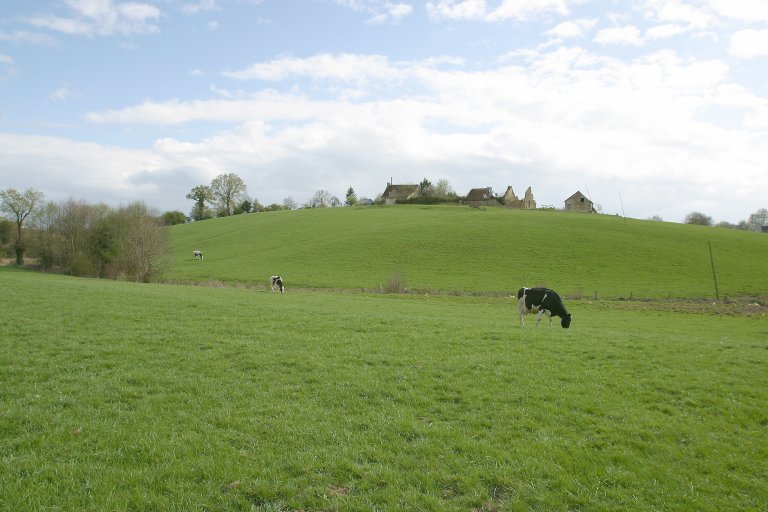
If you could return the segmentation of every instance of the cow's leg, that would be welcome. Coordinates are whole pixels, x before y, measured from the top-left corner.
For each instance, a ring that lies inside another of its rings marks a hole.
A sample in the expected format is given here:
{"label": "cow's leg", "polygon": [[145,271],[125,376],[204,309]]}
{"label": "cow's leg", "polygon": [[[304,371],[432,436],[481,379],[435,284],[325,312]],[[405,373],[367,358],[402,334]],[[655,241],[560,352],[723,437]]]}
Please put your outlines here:
{"label": "cow's leg", "polygon": [[527,315],[527,311],[525,307],[524,300],[524,298],[518,301],[518,311],[521,323],[521,327],[524,327],[525,317]]}
{"label": "cow's leg", "polygon": [[539,310],[537,317],[537,324],[536,322],[537,328],[539,324],[541,319],[545,312],[545,310]]}

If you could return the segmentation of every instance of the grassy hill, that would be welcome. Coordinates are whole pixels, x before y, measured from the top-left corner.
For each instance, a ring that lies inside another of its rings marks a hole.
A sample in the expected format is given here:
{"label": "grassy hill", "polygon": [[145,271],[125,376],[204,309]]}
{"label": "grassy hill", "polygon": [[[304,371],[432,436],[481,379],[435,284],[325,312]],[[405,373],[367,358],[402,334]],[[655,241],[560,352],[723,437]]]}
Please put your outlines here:
{"label": "grassy hill", "polygon": [[[265,285],[271,274],[282,274],[288,288],[385,289],[390,281],[400,278],[408,289],[426,292],[454,293],[458,292],[510,294],[522,286],[547,285],[567,296],[657,298],[687,298],[714,297],[715,292],[708,243],[712,246],[721,297],[764,296],[768,290],[768,236],[759,233],[621,218],[615,216],[574,214],[556,211],[528,211],[497,208],[479,209],[450,206],[399,206],[393,207],[316,209],[243,215],[172,227],[168,279],[181,282],[210,281]],[[202,249],[206,260],[193,260],[192,249]]]}

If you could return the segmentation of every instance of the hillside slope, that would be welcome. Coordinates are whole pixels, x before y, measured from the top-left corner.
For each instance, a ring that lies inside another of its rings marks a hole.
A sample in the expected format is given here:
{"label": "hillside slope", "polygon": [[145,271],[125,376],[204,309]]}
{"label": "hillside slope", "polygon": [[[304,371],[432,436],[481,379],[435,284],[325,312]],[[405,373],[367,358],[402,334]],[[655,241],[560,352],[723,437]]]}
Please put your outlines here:
{"label": "hillside slope", "polygon": [[[712,245],[720,296],[768,296],[768,237],[760,233],[619,218],[615,216],[574,214],[556,211],[527,211],[498,208],[478,209],[450,206],[398,206],[386,207],[317,209],[249,214],[172,227],[167,279],[180,282],[217,280],[223,282],[265,285],[270,274],[281,274],[290,288],[380,289],[396,276],[402,279],[408,289],[429,292],[513,293],[521,286],[547,285],[561,291],[564,296],[636,297],[714,297],[715,291],[708,243]],[[204,251],[205,260],[195,260],[191,254],[195,248]]]}

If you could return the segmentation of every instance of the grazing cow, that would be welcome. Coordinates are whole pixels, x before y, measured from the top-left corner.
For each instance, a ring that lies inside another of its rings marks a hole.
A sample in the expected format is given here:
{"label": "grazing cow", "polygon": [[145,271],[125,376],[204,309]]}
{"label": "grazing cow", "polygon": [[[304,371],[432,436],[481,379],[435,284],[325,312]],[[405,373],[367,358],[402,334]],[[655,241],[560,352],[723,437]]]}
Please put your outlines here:
{"label": "grazing cow", "polygon": [[537,319],[537,327],[543,314],[548,315],[550,327],[552,323],[552,316],[557,316],[561,318],[561,326],[564,328],[569,328],[573,316],[567,312],[559,295],[553,290],[546,288],[521,288],[518,292],[518,309],[522,326],[524,326],[524,319],[527,314],[538,314]]}
{"label": "grazing cow", "polygon": [[277,288],[281,292],[279,293],[283,293],[285,289],[282,278],[280,276],[274,275],[276,276],[271,276],[270,281],[271,279],[271,286],[272,292],[275,292]]}
{"label": "grazing cow", "polygon": [[199,259],[198,258],[202,260],[203,259],[203,255],[202,251],[198,250],[194,250],[193,252],[193,256],[195,259]]}

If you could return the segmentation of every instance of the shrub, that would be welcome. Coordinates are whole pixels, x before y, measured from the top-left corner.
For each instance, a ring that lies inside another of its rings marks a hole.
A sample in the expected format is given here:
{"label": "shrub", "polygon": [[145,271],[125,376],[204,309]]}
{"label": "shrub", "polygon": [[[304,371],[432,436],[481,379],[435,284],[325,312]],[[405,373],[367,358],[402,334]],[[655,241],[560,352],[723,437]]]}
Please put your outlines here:
{"label": "shrub", "polygon": [[405,289],[405,280],[400,272],[395,272],[389,279],[386,285],[383,290],[386,293],[400,294],[404,293]]}

